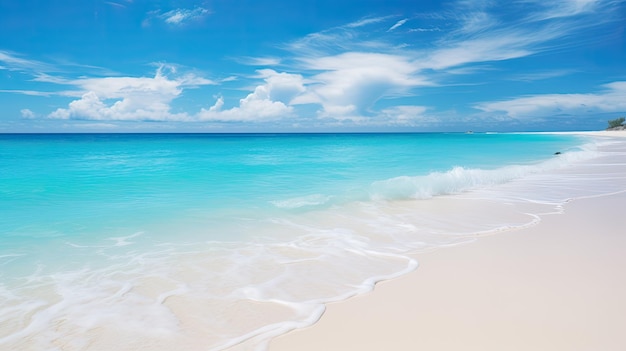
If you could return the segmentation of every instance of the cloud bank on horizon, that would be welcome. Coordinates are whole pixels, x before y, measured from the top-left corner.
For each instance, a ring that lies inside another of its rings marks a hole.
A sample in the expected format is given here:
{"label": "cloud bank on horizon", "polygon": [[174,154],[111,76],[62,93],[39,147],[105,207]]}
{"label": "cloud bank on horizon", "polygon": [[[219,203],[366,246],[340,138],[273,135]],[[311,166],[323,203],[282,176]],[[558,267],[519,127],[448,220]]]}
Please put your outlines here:
{"label": "cloud bank on horizon", "polygon": [[185,1],[185,7],[155,8],[129,0],[122,0],[88,4],[77,2],[73,12],[64,9],[35,7],[32,1],[0,6],[0,100],[4,111],[0,116],[0,131],[80,131],[86,129],[132,131],[221,131],[410,130],[414,131],[603,129],[607,119],[626,113],[626,3],[620,0],[520,1],[455,1],[424,5],[395,1],[359,7],[362,2],[346,1],[343,7],[331,7],[332,2],[307,0],[289,5],[273,0],[260,7],[227,2]]}

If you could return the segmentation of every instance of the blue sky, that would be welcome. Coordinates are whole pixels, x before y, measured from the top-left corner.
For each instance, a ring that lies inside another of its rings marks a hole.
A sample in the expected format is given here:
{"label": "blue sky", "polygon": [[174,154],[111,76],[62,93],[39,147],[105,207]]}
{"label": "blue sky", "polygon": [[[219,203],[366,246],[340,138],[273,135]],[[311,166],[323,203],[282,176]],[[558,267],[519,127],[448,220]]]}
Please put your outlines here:
{"label": "blue sky", "polygon": [[75,0],[1,0],[0,9],[0,132],[230,132],[389,131],[513,131],[605,129],[607,121],[626,114],[626,0],[517,0],[501,1],[479,0],[438,1],[382,0],[301,0],[295,1],[209,0],[205,1]]}

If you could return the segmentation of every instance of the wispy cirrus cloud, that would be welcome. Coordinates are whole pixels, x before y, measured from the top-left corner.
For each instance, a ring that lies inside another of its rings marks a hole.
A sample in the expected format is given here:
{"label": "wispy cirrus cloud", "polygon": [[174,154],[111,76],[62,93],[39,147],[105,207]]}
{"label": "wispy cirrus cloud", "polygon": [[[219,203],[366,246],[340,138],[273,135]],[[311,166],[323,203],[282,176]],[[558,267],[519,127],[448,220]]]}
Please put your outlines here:
{"label": "wispy cirrus cloud", "polygon": [[538,0],[526,0],[526,2],[542,8],[542,11],[538,11],[533,14],[531,18],[535,20],[545,20],[568,17],[600,11],[604,9],[608,6],[612,6],[616,1],[592,0],[579,0],[561,1],[549,2]]}
{"label": "wispy cirrus cloud", "polygon": [[[385,33],[389,26],[389,20],[393,17],[387,16],[382,17],[369,17],[343,25],[312,33],[288,43],[283,46],[283,50],[294,53],[298,56],[315,56],[352,51],[379,51],[394,46],[387,39],[380,36],[381,33]],[[366,39],[367,34],[372,34]]]}
{"label": "wispy cirrus cloud", "polygon": [[568,69],[557,69],[553,70],[534,72],[529,72],[521,74],[517,74],[511,77],[510,79],[515,81],[530,82],[549,79],[569,75],[577,72],[576,70]]}
{"label": "wispy cirrus cloud", "polygon": [[160,10],[150,11],[143,23],[144,27],[150,26],[154,20],[160,21],[171,26],[181,27],[191,23],[201,21],[213,12],[209,10],[201,7],[197,7],[193,9],[178,8],[164,12]]}
{"label": "wispy cirrus cloud", "polygon": [[31,81],[59,83],[60,77],[51,75],[54,74],[64,73],[68,74],[79,71],[83,73],[88,72],[92,74],[105,75],[113,75],[117,73],[111,70],[96,66],[80,64],[65,60],[46,61],[46,62],[30,58],[27,58],[20,54],[8,51],[0,50],[0,70],[5,70],[23,73],[34,77]]}
{"label": "wispy cirrus cloud", "polygon": [[58,69],[54,66],[50,64],[43,62],[31,59],[23,58],[18,54],[7,51],[0,50],[0,63],[2,63],[1,69],[13,71],[39,72],[46,71],[57,71]]}
{"label": "wispy cirrus cloud", "polygon": [[39,96],[43,97],[60,96],[73,97],[80,96],[80,91],[68,91],[66,90],[46,91],[30,90],[18,89],[4,89],[0,91],[0,93],[7,93],[24,95],[31,96]]}
{"label": "wispy cirrus cloud", "polygon": [[389,17],[390,16],[386,16],[382,17],[368,17],[361,19],[357,21],[352,22],[340,27],[349,28],[358,28],[367,26],[373,24],[380,23],[388,19]]}
{"label": "wispy cirrus cloud", "polygon": [[[526,57],[570,45],[577,45],[572,34],[584,32],[591,26],[598,25],[605,21],[615,20],[608,5],[612,1],[592,0],[578,0],[567,6],[559,2],[550,2],[530,0],[521,2],[524,6],[516,17],[502,15],[492,1],[483,1],[478,6],[473,2],[460,2],[457,11],[451,12],[441,19],[456,21],[457,25],[442,34],[431,50],[420,50],[420,56],[417,60],[424,68],[438,70],[478,63],[501,61]],[[597,16],[598,11],[603,11],[608,16]],[[559,45],[552,44],[559,40]],[[607,6],[599,6],[602,2]]]}
{"label": "wispy cirrus cloud", "polygon": [[117,8],[124,9],[128,7],[128,5],[132,4],[133,0],[124,0],[120,1],[105,1],[104,3],[113,7]]}
{"label": "wispy cirrus cloud", "polygon": [[398,28],[404,25],[408,20],[409,19],[403,19],[398,21],[387,30],[387,32],[389,32],[393,31]]}
{"label": "wispy cirrus cloud", "polygon": [[203,8],[196,8],[192,10],[186,9],[177,9],[169,11],[165,13],[160,16],[166,23],[176,25],[180,25],[184,24],[189,21],[193,21],[198,20],[203,18],[212,12],[208,10]]}
{"label": "wispy cirrus cloud", "polygon": [[275,66],[281,64],[282,61],[281,58],[275,57],[240,57],[233,59],[238,62],[245,65],[256,66]]}
{"label": "wispy cirrus cloud", "polygon": [[[416,35],[425,32],[434,37],[429,46],[400,45],[389,36],[394,30],[406,24],[408,20],[389,17],[366,18],[359,21],[310,34],[287,45],[286,49],[294,54],[292,61],[298,62],[296,68],[304,71],[312,83],[307,85],[307,91],[293,101],[320,104],[319,117],[343,119],[349,116],[377,115],[372,106],[379,100],[414,94],[420,88],[444,85],[447,78],[457,79],[461,75],[477,75],[485,71],[472,68],[480,65],[520,59],[577,44],[574,34],[583,32],[592,26],[615,20],[610,11],[613,1],[591,0],[578,0],[566,5],[529,0],[510,5],[524,7],[517,11],[502,12],[499,7],[504,5],[490,1],[458,1],[453,9],[423,17],[429,20],[426,30],[417,17],[415,21],[420,29],[407,31]],[[567,74],[567,69],[533,76],[526,74],[526,79],[542,79]]]}
{"label": "wispy cirrus cloud", "polygon": [[441,32],[442,30],[441,28],[437,27],[433,27],[431,28],[413,28],[409,29],[409,32],[423,32],[421,33],[428,32]]}

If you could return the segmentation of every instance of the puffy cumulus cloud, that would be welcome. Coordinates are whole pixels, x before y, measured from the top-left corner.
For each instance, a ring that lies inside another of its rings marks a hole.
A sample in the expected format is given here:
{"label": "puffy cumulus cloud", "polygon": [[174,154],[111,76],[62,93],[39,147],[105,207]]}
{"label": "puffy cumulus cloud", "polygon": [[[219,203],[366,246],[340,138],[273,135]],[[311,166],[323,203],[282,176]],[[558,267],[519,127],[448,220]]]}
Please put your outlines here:
{"label": "puffy cumulus cloud", "polygon": [[80,98],[73,101],[65,108],[59,108],[48,115],[49,118],[56,119],[146,121],[222,121],[226,122],[241,121],[264,121],[281,119],[292,115],[294,109],[292,105],[295,99],[306,91],[304,79],[300,74],[281,73],[268,69],[257,71],[257,77],[263,80],[263,84],[256,86],[253,91],[239,101],[238,105],[229,109],[224,109],[224,99],[220,96],[212,107],[202,109],[196,113],[173,113],[170,106],[174,100],[181,96],[185,89],[203,85],[215,84],[213,81],[189,74],[172,79],[163,73],[168,68],[170,73],[175,75],[176,71],[173,67],[160,66],[153,77],[124,77],[84,78],[65,83],[75,85],[81,89]]}
{"label": "puffy cumulus cloud", "polygon": [[619,81],[604,85],[604,90],[598,93],[576,94],[549,94],[525,96],[508,100],[492,102],[488,102],[476,105],[475,108],[491,114],[496,114],[504,115],[510,118],[519,119],[524,119],[541,118],[556,114],[568,113],[569,114],[586,114],[596,112],[621,112],[626,111],[626,82]]}
{"label": "puffy cumulus cloud", "polygon": [[411,62],[410,58],[399,55],[358,52],[349,52],[343,54],[303,60],[307,69],[321,72],[314,75],[311,79],[313,83],[309,86],[309,92],[300,97],[296,102],[318,103],[322,105],[320,116],[341,118],[350,115],[366,115],[368,108],[381,98],[389,96],[406,94],[409,89],[414,87],[432,85],[427,80],[417,74],[419,69]]}
{"label": "puffy cumulus cloud", "polygon": [[298,74],[282,73],[267,69],[258,71],[260,78],[263,78],[265,83],[256,87],[254,91],[239,101],[239,106],[223,110],[224,101],[221,96],[212,107],[208,109],[202,109],[198,115],[198,119],[206,121],[224,121],[228,122],[241,121],[264,121],[281,119],[290,116],[293,112],[292,101],[306,90],[302,76]]}
{"label": "puffy cumulus cloud", "polygon": [[78,100],[72,101],[67,109],[60,108],[50,114],[49,117],[55,119],[74,119],[97,120],[134,120],[157,121],[188,120],[187,114],[174,114],[170,113],[169,105],[165,102],[156,100],[152,101],[147,101],[136,97],[131,97],[120,100],[110,105],[103,102],[95,92],[91,91],[86,93]]}
{"label": "puffy cumulus cloud", "polygon": [[199,119],[203,121],[240,122],[255,122],[281,119],[288,116],[293,112],[293,108],[281,102],[274,101],[264,98],[265,94],[261,89],[257,88],[254,92],[250,94],[245,98],[240,100],[240,106],[225,110],[222,109],[224,102],[222,97],[218,98],[217,102],[209,110],[202,109],[198,115]]}
{"label": "puffy cumulus cloud", "polygon": [[81,98],[71,102],[67,108],[60,108],[49,114],[48,118],[61,119],[117,120],[151,120],[156,121],[179,120],[186,120],[190,117],[186,114],[173,114],[170,110],[170,103],[182,93],[184,87],[188,87],[201,85],[214,84],[212,81],[192,75],[171,79],[162,73],[166,66],[160,66],[154,77],[123,77],[85,78],[76,80],[71,83],[81,88],[83,92]]}
{"label": "puffy cumulus cloud", "polygon": [[22,118],[28,119],[32,119],[36,117],[35,116],[34,112],[29,109],[23,109],[20,111]]}
{"label": "puffy cumulus cloud", "polygon": [[271,100],[282,102],[286,104],[290,104],[294,98],[306,91],[304,79],[302,75],[298,74],[292,74],[283,72],[279,73],[270,69],[266,69],[257,71],[262,79],[266,80],[264,86],[267,90],[267,98]]}

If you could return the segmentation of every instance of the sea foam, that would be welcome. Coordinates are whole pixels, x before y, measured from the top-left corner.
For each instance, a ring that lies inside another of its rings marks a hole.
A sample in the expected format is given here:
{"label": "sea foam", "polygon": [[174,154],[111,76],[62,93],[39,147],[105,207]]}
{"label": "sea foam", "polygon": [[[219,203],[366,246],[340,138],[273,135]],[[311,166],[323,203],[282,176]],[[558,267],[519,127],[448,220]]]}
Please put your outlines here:
{"label": "sea foam", "polygon": [[475,169],[460,167],[455,167],[446,172],[434,172],[424,176],[403,176],[375,182],[371,185],[370,194],[372,200],[428,199],[434,196],[460,193],[479,188],[502,184],[531,175],[554,170],[565,167],[574,162],[583,161],[597,157],[598,153],[592,150],[596,148],[595,143],[582,146],[580,150],[557,154],[554,158],[536,164],[520,165],[512,165],[494,169]]}

